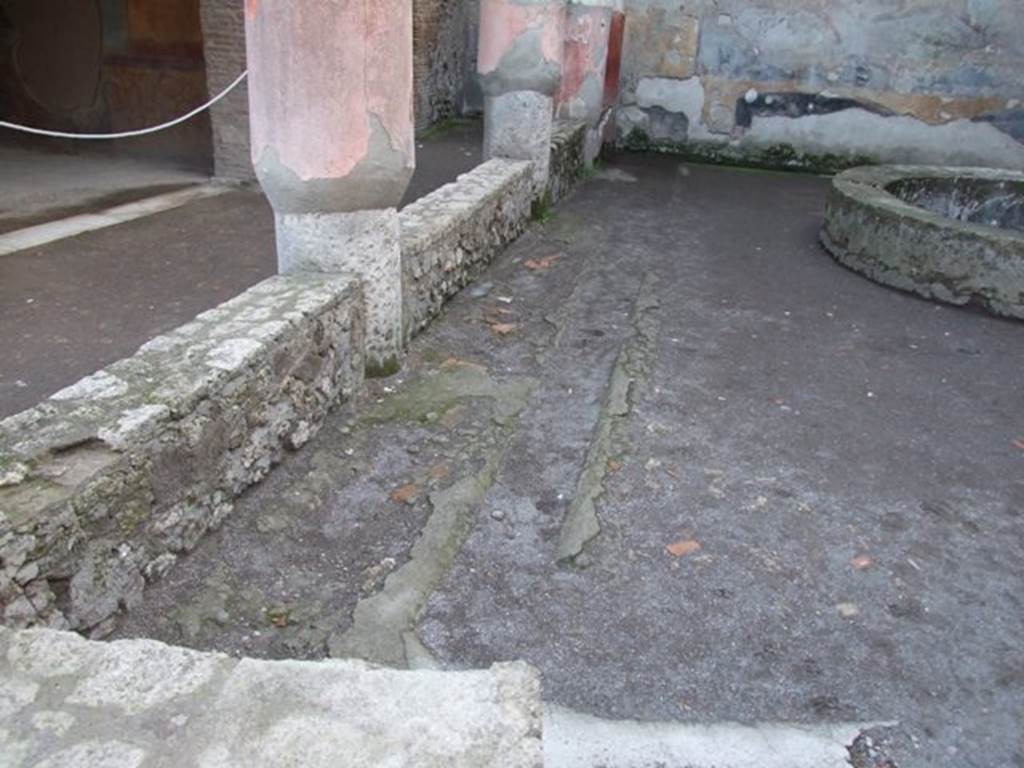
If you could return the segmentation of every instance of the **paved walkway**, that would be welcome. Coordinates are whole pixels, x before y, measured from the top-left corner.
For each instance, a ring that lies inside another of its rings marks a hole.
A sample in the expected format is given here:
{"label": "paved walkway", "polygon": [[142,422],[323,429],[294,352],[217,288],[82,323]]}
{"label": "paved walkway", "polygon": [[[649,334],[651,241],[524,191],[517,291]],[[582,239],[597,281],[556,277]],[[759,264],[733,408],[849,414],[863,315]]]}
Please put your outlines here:
{"label": "paved walkway", "polygon": [[[134,352],[144,341],[191,320],[194,316],[234,296],[275,271],[273,215],[261,192],[241,190],[174,210],[0,257],[0,336],[4,341],[4,354],[0,356],[0,418],[18,412],[101,367]],[[0,148],[0,231],[47,221],[63,215],[89,212],[177,187],[156,184],[156,179],[177,179],[179,185],[206,180],[196,175],[118,159],[38,154]],[[480,124],[468,123],[441,130],[418,143],[418,167],[406,195],[406,203],[433,190],[480,163]],[[62,163],[67,176],[58,174]]]}
{"label": "paved walkway", "polygon": [[[1024,759],[1019,730],[1024,704],[1024,573],[1024,434],[1023,325],[923,301],[873,284],[833,263],[815,242],[827,181],[813,177],[683,166],[669,157],[620,157],[514,246],[413,345],[405,370],[331,418],[321,434],[240,501],[223,528],[176,566],[118,632],[262,657],[357,656],[396,666],[483,667],[496,660],[523,658],[540,667],[551,703],[602,718],[694,723],[899,723],[872,731],[874,743],[903,766],[1010,766]],[[858,766],[879,765],[863,740],[857,746]]]}
{"label": "paved walkway", "polygon": [[78,154],[49,153],[38,150],[0,144],[0,234],[41,223],[124,203],[206,181],[206,174],[169,163],[89,151]]}

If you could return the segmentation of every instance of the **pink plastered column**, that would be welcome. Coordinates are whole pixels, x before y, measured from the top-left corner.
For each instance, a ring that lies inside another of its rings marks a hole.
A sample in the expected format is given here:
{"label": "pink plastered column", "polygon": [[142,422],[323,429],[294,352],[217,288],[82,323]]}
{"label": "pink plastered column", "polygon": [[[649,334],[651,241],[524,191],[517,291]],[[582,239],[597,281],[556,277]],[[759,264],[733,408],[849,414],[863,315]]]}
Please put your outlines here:
{"label": "pink plastered column", "polygon": [[245,0],[252,158],[258,178],[275,211],[279,272],[318,271],[351,273],[361,278],[366,303],[368,364],[370,372],[394,370],[399,361],[402,340],[401,279],[397,209],[414,169],[414,143],[411,0]]}
{"label": "pink plastered column", "polygon": [[591,164],[600,151],[604,120],[608,119],[609,110],[605,108],[603,96],[614,7],[603,0],[574,0],[567,5],[561,83],[555,98],[555,114],[560,119],[587,122],[586,161]]}
{"label": "pink plastered column", "polygon": [[478,60],[478,71],[485,98],[484,157],[506,157],[532,161],[535,189],[539,195],[547,184],[554,97],[561,82],[565,16],[565,0],[481,0]]}

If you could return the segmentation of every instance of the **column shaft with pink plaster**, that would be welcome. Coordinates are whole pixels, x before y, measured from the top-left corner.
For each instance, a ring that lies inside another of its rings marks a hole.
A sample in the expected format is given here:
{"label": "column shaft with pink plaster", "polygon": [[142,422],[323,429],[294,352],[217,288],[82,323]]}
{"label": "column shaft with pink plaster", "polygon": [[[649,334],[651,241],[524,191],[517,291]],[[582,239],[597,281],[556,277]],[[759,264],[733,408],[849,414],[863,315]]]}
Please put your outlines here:
{"label": "column shaft with pink plaster", "polygon": [[558,118],[576,121],[585,121],[588,125],[585,152],[585,160],[591,164],[599,152],[602,144],[603,124],[610,114],[603,101],[613,7],[603,0],[571,0],[567,7],[561,85],[556,95],[555,113]]}
{"label": "column shaft with pink plaster", "polygon": [[484,157],[505,157],[533,161],[535,188],[539,195],[547,184],[554,97],[560,85],[566,0],[480,0],[480,19],[478,71],[485,96]]}
{"label": "column shaft with pink plaster", "polygon": [[320,271],[353,273],[362,280],[367,312],[367,356],[370,373],[394,370],[400,359],[402,335],[401,270],[397,208],[414,169],[414,141],[411,0],[246,0],[246,34],[248,59],[252,157],[257,176],[275,211],[279,272]]}

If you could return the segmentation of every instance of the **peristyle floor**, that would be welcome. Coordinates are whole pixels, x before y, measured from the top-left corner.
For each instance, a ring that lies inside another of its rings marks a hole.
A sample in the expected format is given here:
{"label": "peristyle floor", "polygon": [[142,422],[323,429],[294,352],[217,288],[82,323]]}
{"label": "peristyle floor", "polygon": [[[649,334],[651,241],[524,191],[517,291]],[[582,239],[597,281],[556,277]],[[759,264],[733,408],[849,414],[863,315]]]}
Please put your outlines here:
{"label": "peristyle floor", "polygon": [[332,415],[321,434],[240,500],[225,525],[177,564],[118,629],[118,636],[147,636],[193,647],[266,657],[358,656],[384,664],[478,667],[500,659],[525,658],[542,670],[546,697],[553,703],[605,718],[692,722],[889,723],[871,730],[875,743],[901,766],[1007,766],[1024,764],[1024,377],[1024,324],[920,300],[873,284],[833,263],[816,242],[827,179],[683,165],[670,157],[618,156],[496,261],[412,346],[404,370]]}
{"label": "peristyle floor", "polygon": [[59,218],[131,201],[205,181],[206,175],[171,162],[164,162],[99,153],[88,147],[80,155],[46,151],[46,143],[40,142],[37,148],[0,144],[0,234]]}

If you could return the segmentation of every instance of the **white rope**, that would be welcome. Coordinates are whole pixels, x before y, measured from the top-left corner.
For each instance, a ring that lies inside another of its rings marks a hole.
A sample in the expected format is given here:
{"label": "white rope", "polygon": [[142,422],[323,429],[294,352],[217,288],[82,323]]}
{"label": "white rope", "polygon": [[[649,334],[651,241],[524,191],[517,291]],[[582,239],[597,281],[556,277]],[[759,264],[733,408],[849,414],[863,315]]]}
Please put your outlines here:
{"label": "white rope", "polygon": [[6,128],[31,134],[59,138],[64,138],[88,140],[102,140],[126,138],[151,134],[177,125],[190,119],[215,104],[231,92],[247,76],[247,70],[241,73],[227,88],[206,103],[179,117],[166,123],[137,130],[114,133],[73,133],[40,129],[4,121],[0,121],[0,128]]}

